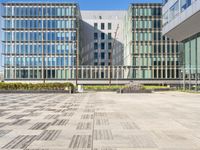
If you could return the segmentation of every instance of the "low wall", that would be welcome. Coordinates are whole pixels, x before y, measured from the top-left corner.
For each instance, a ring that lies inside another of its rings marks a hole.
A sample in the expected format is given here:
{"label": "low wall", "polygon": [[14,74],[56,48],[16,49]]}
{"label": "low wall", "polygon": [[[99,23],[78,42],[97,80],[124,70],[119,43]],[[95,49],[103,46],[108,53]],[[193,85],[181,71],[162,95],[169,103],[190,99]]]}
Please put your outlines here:
{"label": "low wall", "polygon": [[[112,85],[125,85],[130,83],[131,82],[135,83],[135,84],[152,85],[183,85],[183,81],[181,80],[155,80],[157,79],[149,80],[137,80],[123,79],[117,80],[113,79],[111,82]],[[109,85],[109,80],[103,80],[105,79],[99,80],[95,80],[81,79],[80,81],[79,79],[77,83],[80,85]],[[14,82],[31,83],[43,83],[43,80],[5,80],[5,82]],[[69,82],[74,84],[74,85],[76,84],[76,80],[46,80],[45,83],[62,83]],[[192,79],[191,84],[195,85],[196,83],[197,82],[193,80]],[[189,84],[191,82],[187,80],[186,82],[185,80],[185,84]],[[200,84],[200,81],[198,81],[198,84]]]}

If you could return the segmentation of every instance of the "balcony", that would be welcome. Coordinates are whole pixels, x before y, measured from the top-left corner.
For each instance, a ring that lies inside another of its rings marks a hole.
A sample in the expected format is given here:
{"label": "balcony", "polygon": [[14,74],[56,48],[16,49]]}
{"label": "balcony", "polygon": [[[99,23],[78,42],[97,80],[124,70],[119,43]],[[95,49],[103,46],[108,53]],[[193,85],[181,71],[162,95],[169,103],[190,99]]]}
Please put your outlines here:
{"label": "balcony", "polygon": [[172,38],[177,41],[183,41],[183,40],[188,38],[197,33],[200,31],[200,0],[191,0],[185,1],[189,3],[184,4],[186,5],[180,4],[180,0],[170,0],[172,1],[168,1],[163,8],[163,34],[168,37]]}

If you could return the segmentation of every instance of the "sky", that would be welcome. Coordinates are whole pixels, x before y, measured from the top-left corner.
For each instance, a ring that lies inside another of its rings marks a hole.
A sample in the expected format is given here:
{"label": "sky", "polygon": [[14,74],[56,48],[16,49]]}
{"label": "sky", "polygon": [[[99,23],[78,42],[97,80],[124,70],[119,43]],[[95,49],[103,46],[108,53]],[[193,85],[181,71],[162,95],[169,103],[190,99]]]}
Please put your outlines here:
{"label": "sky", "polygon": [[86,9],[95,10],[114,10],[112,9],[116,10],[116,9],[120,10],[124,10],[128,9],[128,5],[131,3],[140,3],[149,2],[147,3],[152,2],[162,2],[162,0],[77,0],[80,5],[80,8],[83,10],[88,10]]}
{"label": "sky", "polygon": [[162,2],[162,0],[0,0],[0,2],[5,1],[10,1],[14,2],[16,1],[25,2],[23,1],[34,2],[38,1],[41,2],[52,2],[50,1],[57,2],[75,2],[79,3],[81,11],[82,10],[124,10],[128,9],[128,5],[131,3],[141,3]]}

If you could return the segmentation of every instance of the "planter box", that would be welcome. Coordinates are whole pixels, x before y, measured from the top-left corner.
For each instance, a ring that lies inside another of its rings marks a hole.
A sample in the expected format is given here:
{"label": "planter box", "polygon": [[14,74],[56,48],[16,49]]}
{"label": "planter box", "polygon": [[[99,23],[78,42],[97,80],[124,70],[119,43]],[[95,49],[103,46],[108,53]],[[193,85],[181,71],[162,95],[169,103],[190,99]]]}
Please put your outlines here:
{"label": "planter box", "polygon": [[126,93],[152,93],[152,91],[150,90],[133,90],[121,89],[123,90],[118,90],[117,93],[123,93],[121,94]]}
{"label": "planter box", "polygon": [[0,90],[0,93],[48,93],[46,94],[53,93],[74,93],[69,91],[63,90]]}

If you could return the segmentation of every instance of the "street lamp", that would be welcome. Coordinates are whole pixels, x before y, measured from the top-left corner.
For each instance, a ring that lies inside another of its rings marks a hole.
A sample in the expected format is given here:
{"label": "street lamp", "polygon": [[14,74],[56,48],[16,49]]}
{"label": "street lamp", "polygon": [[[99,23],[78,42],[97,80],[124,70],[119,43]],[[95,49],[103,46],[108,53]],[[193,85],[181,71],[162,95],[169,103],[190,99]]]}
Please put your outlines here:
{"label": "street lamp", "polygon": [[[45,58],[44,45],[44,30],[42,30],[42,69],[43,79],[43,83],[47,82],[46,81],[46,76],[45,63]],[[43,26],[42,25],[42,27],[43,27]]]}
{"label": "street lamp", "polygon": [[118,23],[117,27],[113,41],[111,49],[110,58],[110,72],[109,70],[110,73],[109,86],[111,86],[112,74],[112,59],[114,58],[112,58],[114,46],[116,41],[117,33],[119,28],[119,24]]}
{"label": "street lamp", "polygon": [[181,72],[183,76],[183,89],[185,92],[185,69],[184,67],[182,71],[181,69]]}

